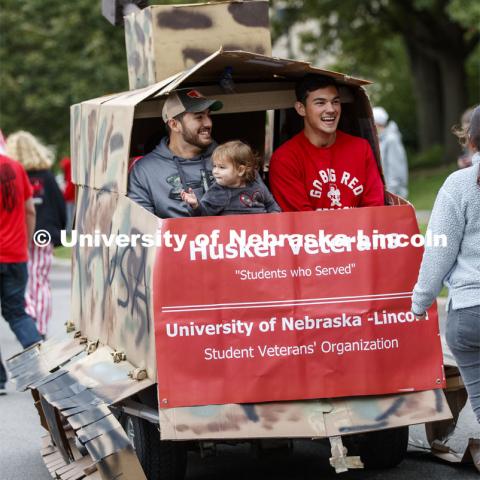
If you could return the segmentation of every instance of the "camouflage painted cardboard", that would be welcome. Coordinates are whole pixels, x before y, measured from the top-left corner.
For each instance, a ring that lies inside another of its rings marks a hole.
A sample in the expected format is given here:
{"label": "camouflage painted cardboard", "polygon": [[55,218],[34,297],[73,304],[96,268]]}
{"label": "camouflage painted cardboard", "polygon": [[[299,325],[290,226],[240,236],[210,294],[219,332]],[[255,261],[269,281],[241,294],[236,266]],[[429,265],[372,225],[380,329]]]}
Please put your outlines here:
{"label": "camouflage painted cardboard", "polygon": [[255,1],[237,2],[233,1],[188,5],[159,5],[148,7],[135,14],[125,16],[125,34],[130,89],[142,87],[162,80],[177,72],[191,68],[214,52],[221,46],[226,50],[242,50],[267,55],[271,55],[271,44],[267,1]]}
{"label": "camouflage painted cardboard", "polygon": [[93,99],[71,107],[71,146],[72,168],[72,182],[77,185],[116,192],[126,195],[127,187],[130,143],[135,107],[138,103],[159,91],[166,85],[178,77],[177,75],[151,86],[131,92],[125,92]]}
{"label": "camouflage painted cardboard", "polygon": [[255,404],[245,404],[211,405],[203,407],[188,407],[160,410],[160,427],[162,439],[180,440],[226,438],[317,438],[335,436],[396,427],[429,421],[449,420],[451,416],[443,392],[438,390],[395,395],[356,398],[324,399],[312,401],[279,402]]}
{"label": "camouflage painted cardboard", "polygon": [[101,97],[78,104],[71,107],[71,133],[70,137],[71,143],[72,173],[72,182],[76,184],[88,185],[89,184],[93,185],[94,174],[95,144],[97,133],[97,129],[98,115],[101,104],[111,98],[114,98],[117,94]]}
{"label": "camouflage painted cardboard", "polygon": [[113,25],[124,25],[124,15],[129,14],[125,12],[135,11],[139,9],[144,8],[149,4],[149,0],[102,0],[101,4],[102,8],[102,15]]}
{"label": "camouflage painted cardboard", "polygon": [[147,369],[150,378],[156,378],[152,306],[152,297],[149,292],[152,281],[152,269],[156,249],[141,246],[131,247],[106,246],[103,242],[96,246],[81,246],[79,242],[82,234],[114,235],[144,233],[155,235],[159,219],[124,196],[105,190],[98,190],[87,187],[79,187],[78,192],[76,218],[77,245],[74,247],[72,289],[75,293],[72,297],[72,320],[79,331],[91,341],[97,341],[125,354],[137,367]]}
{"label": "camouflage painted cardboard", "polygon": [[112,293],[109,287],[109,249],[102,243],[97,246],[80,245],[80,238],[85,234],[92,234],[96,232],[110,234],[111,222],[118,200],[118,195],[105,191],[98,191],[84,186],[77,189],[76,216],[76,228],[71,241],[77,240],[77,244],[73,248],[73,263],[71,319],[83,335],[94,341],[98,340],[102,343],[108,343],[108,332],[111,325],[109,320],[114,313],[111,308],[114,303]]}
{"label": "camouflage painted cardboard", "polygon": [[153,33],[153,29],[152,12],[151,8],[146,8],[136,14],[127,15],[124,19],[126,49],[128,69],[129,85],[130,89],[140,88],[152,84],[156,82],[155,71],[155,63]]}
{"label": "camouflage painted cardboard", "polygon": [[[108,344],[115,349],[126,353],[128,360],[138,368],[146,369],[150,379],[157,379],[155,349],[155,339],[153,327],[153,299],[150,292],[153,281],[153,268],[156,251],[155,247],[143,247],[139,245],[135,247],[117,248],[111,258],[111,272],[110,276],[112,293],[115,304],[112,319],[112,325],[109,331]],[[161,225],[159,219],[126,197],[120,197],[119,204],[112,219],[112,231],[121,234],[148,234],[154,236]]]}
{"label": "camouflage painted cardboard", "polygon": [[[51,369],[60,368],[39,383],[29,385],[36,397],[40,398],[41,410],[51,437],[42,450],[42,455],[49,471],[53,478],[95,478],[112,479],[122,475],[126,478],[145,478],[141,467],[122,426],[107,407],[152,385],[151,381],[147,379],[140,381],[132,379],[129,374],[134,368],[132,364],[126,361],[114,363],[112,350],[107,347],[100,348],[64,366],[55,362],[51,354],[55,347],[55,342],[51,342],[50,348],[40,349],[36,359],[38,362],[44,353],[43,363],[48,364]],[[89,456],[83,456],[77,448],[76,439],[87,449]],[[76,343],[85,350],[85,345],[78,336]],[[21,362],[22,358],[16,358],[17,367]],[[28,362],[31,366],[34,358],[30,358]],[[71,429],[64,428],[68,423]],[[98,471],[99,476],[93,475]]]}

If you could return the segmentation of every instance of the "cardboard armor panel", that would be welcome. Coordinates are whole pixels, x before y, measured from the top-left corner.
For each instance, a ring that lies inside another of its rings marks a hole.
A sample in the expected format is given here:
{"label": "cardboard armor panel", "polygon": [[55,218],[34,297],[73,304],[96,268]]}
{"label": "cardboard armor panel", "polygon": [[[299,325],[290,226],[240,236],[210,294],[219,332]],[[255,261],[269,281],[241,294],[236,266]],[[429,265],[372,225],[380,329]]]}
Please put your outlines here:
{"label": "cardboard armor panel", "polygon": [[267,1],[248,1],[244,2],[222,2],[188,5],[155,5],[125,17],[125,32],[129,82],[130,88],[135,89],[156,83],[176,73],[192,67],[213,53],[221,46],[226,50],[242,50],[267,55],[271,55],[271,45]]}

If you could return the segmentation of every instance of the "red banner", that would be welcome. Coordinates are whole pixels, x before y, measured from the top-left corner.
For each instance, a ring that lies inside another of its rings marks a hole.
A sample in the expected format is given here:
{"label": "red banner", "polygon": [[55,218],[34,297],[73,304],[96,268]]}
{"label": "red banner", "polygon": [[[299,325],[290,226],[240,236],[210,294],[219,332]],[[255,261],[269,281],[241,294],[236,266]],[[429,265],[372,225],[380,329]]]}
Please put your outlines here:
{"label": "red banner", "polygon": [[157,362],[160,407],[289,400],[393,393],[441,388],[444,383],[436,306],[431,308],[427,320],[416,320],[410,312],[411,297],[423,251],[413,210],[409,205],[316,212],[306,212],[164,220],[155,268],[154,299]]}

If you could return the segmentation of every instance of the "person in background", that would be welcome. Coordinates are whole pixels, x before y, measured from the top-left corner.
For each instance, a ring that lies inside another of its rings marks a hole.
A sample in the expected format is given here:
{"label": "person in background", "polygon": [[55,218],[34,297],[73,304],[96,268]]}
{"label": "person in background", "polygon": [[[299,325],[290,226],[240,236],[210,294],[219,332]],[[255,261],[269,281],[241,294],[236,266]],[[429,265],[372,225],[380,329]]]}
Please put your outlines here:
{"label": "person in background", "polygon": [[73,223],[75,200],[75,187],[72,182],[71,173],[71,159],[68,157],[64,157],[60,162],[60,167],[62,168],[64,177],[64,187],[63,194],[66,205],[66,230],[68,235],[70,235],[73,227]]}
{"label": "person in background", "polygon": [[401,134],[396,123],[389,119],[388,114],[384,108],[376,106],[373,110],[373,114],[379,138],[382,167],[387,189],[389,191],[406,199],[408,196],[408,166],[406,153],[402,141]]}
{"label": "person in background", "polygon": [[[458,168],[464,168],[468,167],[472,165],[472,157],[475,152],[471,148],[468,144],[463,146],[461,155],[457,158],[457,162]],[[468,108],[462,115],[461,119],[461,123],[460,127],[457,126],[452,129],[453,133],[457,134],[461,136],[463,131],[464,132],[468,130],[473,112],[473,108]]]}
{"label": "person in background", "polygon": [[[25,291],[28,275],[27,270],[28,250],[27,245],[32,236],[35,225],[35,209],[32,197],[32,189],[24,168],[17,162],[6,156],[0,133],[0,297],[0,303],[2,314],[24,349],[40,341],[41,337],[32,318],[25,312]],[[0,356],[0,395],[4,395],[6,391],[7,374]]]}
{"label": "person in background", "polygon": [[10,135],[7,140],[7,153],[13,158],[23,165],[26,170],[33,188],[33,195],[36,213],[36,221],[35,230],[45,230],[50,234],[51,242],[44,246],[37,246],[34,242],[30,242],[29,251],[30,255],[28,265],[29,278],[26,295],[27,306],[26,311],[36,320],[38,329],[44,338],[47,332],[47,328],[52,312],[51,291],[49,277],[53,256],[53,247],[61,244],[60,239],[61,231],[66,225],[66,218],[65,201],[53,174],[50,169],[53,163],[53,153],[29,132],[19,131]]}
{"label": "person in background", "polygon": [[480,424],[480,152],[480,105],[473,112],[471,122],[463,137],[475,153],[472,158],[473,165],[453,173],[448,177],[439,192],[434,205],[428,227],[433,235],[440,234],[447,235],[448,246],[426,246],[417,283],[414,289],[412,300],[412,311],[417,318],[423,318],[445,283],[449,290],[447,305],[446,341],[457,363],[477,420]]}

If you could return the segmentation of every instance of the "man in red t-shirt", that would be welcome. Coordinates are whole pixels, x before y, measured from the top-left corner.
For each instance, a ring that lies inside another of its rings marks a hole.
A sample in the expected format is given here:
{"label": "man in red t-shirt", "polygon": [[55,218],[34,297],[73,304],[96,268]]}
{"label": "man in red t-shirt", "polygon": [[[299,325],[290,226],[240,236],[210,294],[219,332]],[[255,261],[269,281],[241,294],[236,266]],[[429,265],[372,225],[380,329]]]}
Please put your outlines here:
{"label": "man in red t-shirt", "polygon": [[[32,236],[35,225],[35,209],[32,197],[32,189],[25,171],[21,164],[5,156],[0,153],[0,300],[2,315],[7,322],[21,344],[25,348],[41,340],[41,338],[34,321],[25,311],[25,290],[28,278],[27,269],[28,252],[27,245]],[[0,394],[5,394],[6,373],[0,358]]]}
{"label": "man in red t-shirt", "polygon": [[283,211],[301,211],[324,210],[384,205],[384,187],[371,147],[365,139],[347,134],[337,129],[341,113],[341,104],[338,86],[332,78],[315,75],[308,75],[297,83],[295,108],[298,114],[304,118],[304,130],[281,145],[272,155],[269,178],[272,192]]}

